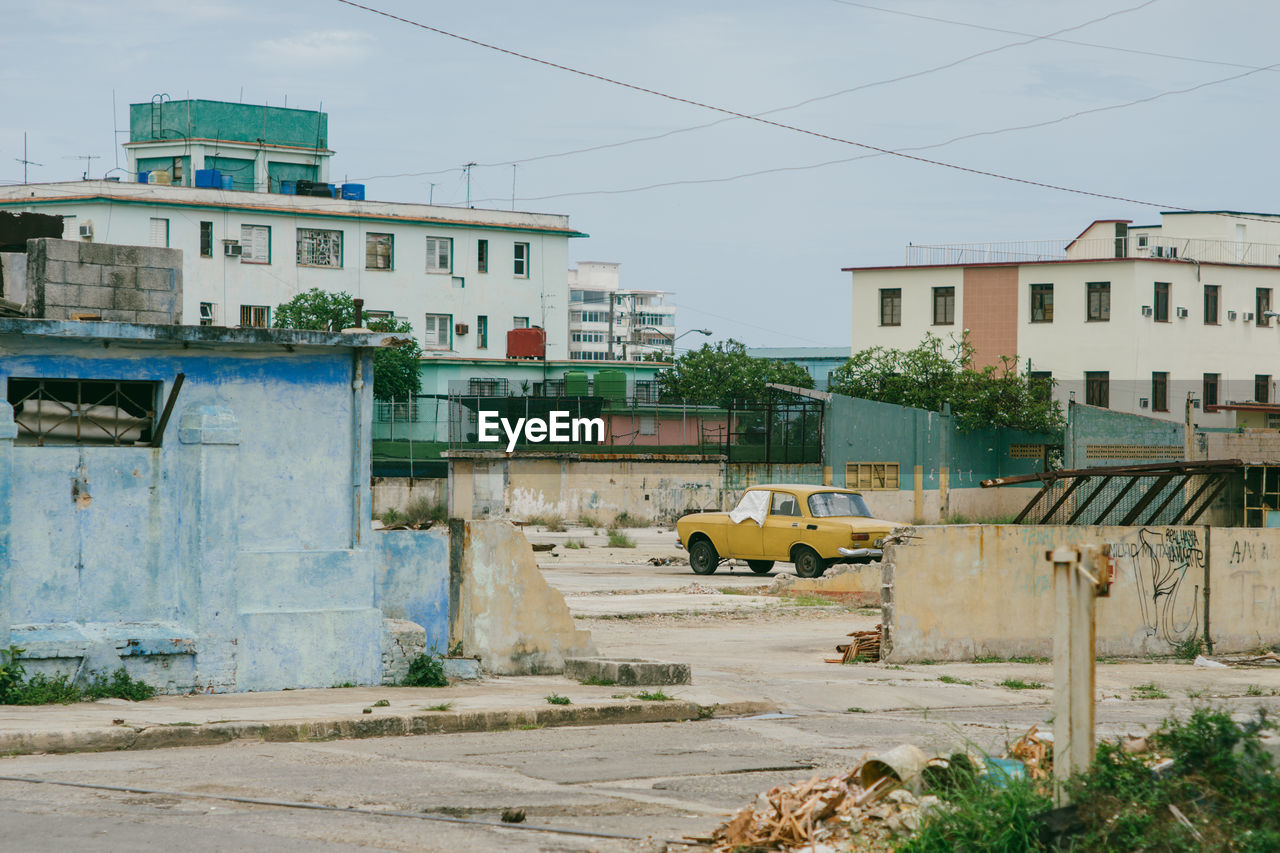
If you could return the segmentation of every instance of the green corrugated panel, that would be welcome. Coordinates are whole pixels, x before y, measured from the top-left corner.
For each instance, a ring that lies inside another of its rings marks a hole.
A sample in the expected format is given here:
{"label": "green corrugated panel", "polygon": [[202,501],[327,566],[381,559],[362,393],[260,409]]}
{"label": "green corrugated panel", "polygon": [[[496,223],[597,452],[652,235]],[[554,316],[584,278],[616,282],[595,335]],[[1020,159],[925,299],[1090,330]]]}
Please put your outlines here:
{"label": "green corrugated panel", "polygon": [[613,369],[597,371],[595,378],[595,395],[613,400],[622,400],[626,398],[627,383],[624,371]]}
{"label": "green corrugated panel", "polygon": [[587,396],[589,392],[588,389],[588,377],[586,371],[575,370],[564,373],[564,392],[565,396]]}

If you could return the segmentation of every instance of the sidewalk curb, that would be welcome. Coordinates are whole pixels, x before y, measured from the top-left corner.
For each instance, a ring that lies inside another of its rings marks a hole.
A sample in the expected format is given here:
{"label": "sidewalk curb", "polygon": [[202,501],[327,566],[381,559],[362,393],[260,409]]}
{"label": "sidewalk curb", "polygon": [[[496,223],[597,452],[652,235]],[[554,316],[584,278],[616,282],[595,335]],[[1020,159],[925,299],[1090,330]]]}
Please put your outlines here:
{"label": "sidewalk curb", "polygon": [[776,711],[776,704],[758,701],[741,701],[704,706],[694,702],[680,700],[661,702],[637,702],[511,709],[499,711],[442,711],[318,720],[269,722],[232,722],[185,725],[111,726],[56,732],[0,732],[0,756],[59,753],[137,750],[216,745],[238,741],[279,742],[317,742],[344,739],[512,730],[521,727],[553,727],[686,721]]}

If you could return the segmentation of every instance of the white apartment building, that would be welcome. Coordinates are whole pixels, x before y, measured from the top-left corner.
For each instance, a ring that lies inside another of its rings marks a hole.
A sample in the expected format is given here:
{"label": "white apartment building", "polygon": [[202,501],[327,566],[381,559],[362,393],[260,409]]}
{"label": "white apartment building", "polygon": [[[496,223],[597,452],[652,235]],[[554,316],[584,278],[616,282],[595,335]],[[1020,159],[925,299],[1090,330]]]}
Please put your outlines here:
{"label": "white apartment building", "polygon": [[1002,356],[1017,356],[1020,369],[1057,381],[1054,397],[1172,420],[1183,420],[1189,395],[1201,409],[1194,419],[1203,426],[1233,426],[1233,415],[1216,407],[1232,403],[1276,403],[1276,380],[1280,378],[1280,326],[1275,309],[1280,292],[1280,215],[1207,211],[1162,214],[1158,225],[1134,225],[1128,220],[1097,220],[1073,240],[909,246],[903,265],[846,268],[852,275],[852,351],[878,346],[909,349],[930,333],[946,339],[968,331],[978,365],[1000,364]]}
{"label": "white apartment building", "polygon": [[665,304],[668,291],[620,289],[619,263],[580,262],[575,269],[568,269],[569,293],[569,358],[575,360],[614,361],[640,361],[646,354],[658,353],[669,359],[674,357],[675,323],[675,306]]}

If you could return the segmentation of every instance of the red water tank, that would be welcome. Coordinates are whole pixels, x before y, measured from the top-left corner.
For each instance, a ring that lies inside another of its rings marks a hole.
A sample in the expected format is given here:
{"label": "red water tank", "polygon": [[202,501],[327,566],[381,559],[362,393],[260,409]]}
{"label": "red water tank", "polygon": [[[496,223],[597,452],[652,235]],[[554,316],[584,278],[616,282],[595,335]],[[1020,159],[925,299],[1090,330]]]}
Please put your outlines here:
{"label": "red water tank", "polygon": [[538,327],[512,329],[507,334],[507,358],[522,358],[541,359],[545,358],[545,330]]}

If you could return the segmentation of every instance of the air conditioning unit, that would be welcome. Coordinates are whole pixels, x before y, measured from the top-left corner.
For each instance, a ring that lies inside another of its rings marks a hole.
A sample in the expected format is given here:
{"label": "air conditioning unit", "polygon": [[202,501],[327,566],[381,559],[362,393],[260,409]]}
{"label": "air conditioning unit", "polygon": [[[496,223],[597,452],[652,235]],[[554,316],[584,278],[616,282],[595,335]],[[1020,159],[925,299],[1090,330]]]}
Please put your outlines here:
{"label": "air conditioning unit", "polygon": [[243,253],[243,247],[238,241],[224,241],[224,255],[228,257],[242,257]]}
{"label": "air conditioning unit", "polygon": [[469,330],[468,324],[462,323],[457,323],[454,330],[455,334],[460,336],[468,334]]}
{"label": "air conditioning unit", "polygon": [[1255,315],[1251,312],[1245,312],[1242,319],[1246,322],[1253,321]]}
{"label": "air conditioning unit", "polygon": [[1189,312],[1187,308],[1183,307],[1179,307],[1177,310],[1177,316],[1180,318],[1186,318],[1189,316]]}
{"label": "air conditioning unit", "polygon": [[1147,305],[1143,305],[1141,309],[1142,316],[1146,316],[1148,317],[1152,316],[1152,307]]}
{"label": "air conditioning unit", "polygon": [[1148,398],[1139,398],[1139,407],[1144,409],[1148,408],[1149,402]]}
{"label": "air conditioning unit", "polygon": [[1234,310],[1229,310],[1227,313],[1227,317],[1229,321],[1235,321],[1237,317],[1237,312]]}
{"label": "air conditioning unit", "polygon": [[83,239],[92,239],[93,235],[93,227],[92,223],[87,223],[79,225],[79,237]]}

